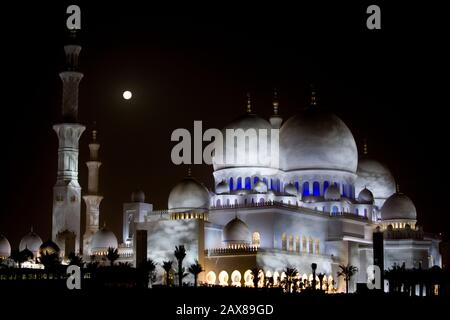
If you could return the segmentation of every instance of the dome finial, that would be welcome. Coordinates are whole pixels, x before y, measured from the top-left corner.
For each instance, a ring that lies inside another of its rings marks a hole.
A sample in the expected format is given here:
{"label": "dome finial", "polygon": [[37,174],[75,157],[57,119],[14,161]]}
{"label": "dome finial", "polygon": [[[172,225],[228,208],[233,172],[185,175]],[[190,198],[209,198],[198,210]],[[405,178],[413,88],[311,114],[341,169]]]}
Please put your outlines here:
{"label": "dome finial", "polygon": [[399,193],[400,193],[400,187],[398,182],[396,185],[396,192]]}
{"label": "dome finial", "polygon": [[311,84],[311,96],[310,105],[312,106],[316,106],[317,104],[317,91],[314,85],[315,84]]}
{"label": "dome finial", "polygon": [[364,139],[363,142],[363,153],[364,155],[368,155],[368,148],[367,139]]}
{"label": "dome finial", "polygon": [[274,89],[273,100],[272,104],[273,106],[273,111],[274,115],[278,115],[278,109],[279,105],[278,98],[278,92],[276,88]]}
{"label": "dome finial", "polygon": [[246,112],[250,114],[252,112],[251,107],[251,97],[250,92],[247,92],[247,101]]}
{"label": "dome finial", "polygon": [[192,170],[190,166],[188,168],[188,177],[191,177],[192,175]]}

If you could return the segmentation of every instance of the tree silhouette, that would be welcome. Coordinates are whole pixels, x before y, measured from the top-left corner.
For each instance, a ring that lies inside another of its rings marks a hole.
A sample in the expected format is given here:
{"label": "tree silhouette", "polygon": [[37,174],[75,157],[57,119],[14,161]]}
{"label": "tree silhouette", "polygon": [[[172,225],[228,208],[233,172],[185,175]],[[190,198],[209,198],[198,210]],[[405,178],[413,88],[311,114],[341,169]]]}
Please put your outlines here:
{"label": "tree silhouette", "polygon": [[14,250],[11,254],[10,258],[18,264],[19,268],[22,268],[22,264],[32,259],[33,259],[34,255],[33,254],[29,249],[25,248],[25,249],[21,251],[17,250]]}
{"label": "tree silhouette", "polygon": [[199,264],[198,260],[195,260],[195,263],[190,265],[190,266],[188,270],[190,273],[194,275],[194,287],[197,287],[197,283],[198,277],[199,274],[204,271],[202,266],[203,265]]}
{"label": "tree silhouette", "polygon": [[323,288],[323,282],[325,275],[326,274],[321,273],[320,272],[317,276],[319,280],[320,289],[322,292]]}
{"label": "tree silhouette", "polygon": [[346,284],[346,293],[348,293],[349,288],[349,284],[350,280],[353,276],[358,270],[358,268],[352,265],[339,265],[340,270],[337,275],[338,275],[338,277],[342,276],[343,277]]}
{"label": "tree silhouette", "polygon": [[286,285],[286,289],[285,287],[286,292],[291,292],[291,285],[298,275],[298,271],[296,268],[292,267],[287,267],[284,272],[285,272],[286,277],[285,279]]}
{"label": "tree silhouette", "polygon": [[180,245],[175,247],[174,255],[177,260],[178,264],[178,271],[179,287],[182,287],[183,284],[184,270],[182,265],[183,261],[186,256],[186,251],[184,245]]}
{"label": "tree silhouette", "polygon": [[259,268],[255,267],[257,268],[252,268],[251,271],[253,277],[252,279],[254,288],[258,289],[259,275]]}
{"label": "tree silhouette", "polygon": [[81,255],[77,255],[73,252],[71,252],[68,257],[69,261],[69,265],[75,265],[81,268],[83,268],[83,267],[85,263]]}
{"label": "tree silhouette", "polygon": [[156,265],[152,259],[147,259],[140,264],[139,268],[144,272],[146,284],[147,288],[150,283],[150,288],[155,278],[155,273]]}
{"label": "tree silhouette", "polygon": [[171,260],[167,261],[163,261],[163,263],[162,267],[165,271],[166,279],[166,285],[169,286],[170,284],[170,273],[172,269],[173,263],[173,261]]}
{"label": "tree silhouette", "polygon": [[311,266],[313,274],[312,286],[312,290],[315,290],[316,288],[316,273],[317,265],[316,263],[312,263]]}
{"label": "tree silhouette", "polygon": [[57,252],[51,253],[47,252],[43,252],[38,259],[40,264],[44,265],[44,269],[48,271],[51,270],[55,270],[61,263],[61,261],[58,253]]}
{"label": "tree silhouette", "polygon": [[113,266],[115,261],[121,256],[118,253],[118,249],[116,248],[109,247],[107,251],[107,253],[106,258],[110,261],[110,265]]}

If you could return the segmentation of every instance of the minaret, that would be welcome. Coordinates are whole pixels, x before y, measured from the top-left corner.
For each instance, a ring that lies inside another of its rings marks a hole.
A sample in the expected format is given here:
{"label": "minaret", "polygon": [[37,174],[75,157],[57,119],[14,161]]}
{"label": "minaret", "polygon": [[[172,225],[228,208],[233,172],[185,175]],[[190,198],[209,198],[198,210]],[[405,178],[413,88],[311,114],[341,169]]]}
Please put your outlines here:
{"label": "minaret", "polygon": [[[81,188],[78,182],[78,169],[79,139],[86,127],[77,123],[78,113],[78,86],[84,74],[77,71],[78,61],[78,57],[81,50],[81,46],[74,44],[69,44],[64,47],[66,58],[66,71],[61,72],[60,76],[63,85],[62,102],[62,113],[63,123],[53,125],[53,127],[59,139],[57,180],[54,189],[52,221],[52,240],[58,244],[66,257],[71,252],[79,252],[80,240],[80,217],[81,195]],[[71,43],[75,43],[75,29],[71,33]]]}
{"label": "minaret", "polygon": [[269,120],[272,126],[272,128],[277,129],[279,129],[281,126],[283,120],[282,117],[279,116],[278,111],[279,104],[278,99],[278,93],[276,89],[274,91],[273,103],[272,101],[273,109],[273,114],[270,118]]}
{"label": "minaret", "polygon": [[88,195],[83,196],[86,206],[86,229],[83,238],[83,254],[90,255],[90,248],[92,237],[99,228],[99,210],[100,204],[103,198],[102,196],[98,195],[99,175],[99,170],[101,163],[98,159],[98,152],[100,145],[97,141],[97,132],[94,128],[92,132],[92,141],[89,145],[90,155],[90,160],[86,162],[88,169]]}

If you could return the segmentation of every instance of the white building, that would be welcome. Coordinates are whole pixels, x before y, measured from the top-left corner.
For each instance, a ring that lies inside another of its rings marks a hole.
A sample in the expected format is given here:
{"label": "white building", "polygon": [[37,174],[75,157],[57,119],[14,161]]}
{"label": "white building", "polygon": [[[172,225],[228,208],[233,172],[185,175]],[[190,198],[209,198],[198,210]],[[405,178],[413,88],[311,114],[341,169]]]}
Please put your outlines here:
{"label": "white building", "polygon": [[[417,226],[416,208],[409,198],[395,190],[395,180],[386,166],[368,157],[366,145],[360,160],[354,137],[343,121],[317,105],[314,91],[309,106],[284,121],[278,113],[278,101],[273,100],[274,115],[267,120],[252,112],[250,98],[245,115],[223,127],[227,129],[279,129],[279,166],[264,166],[248,161],[244,164],[234,165],[213,163],[215,186],[213,192],[189,175],[175,185],[169,195],[166,210],[154,210],[152,204],[146,203],[143,191],[134,192],[129,203],[123,205],[123,232],[121,244],[113,233],[105,228],[99,229],[99,206],[102,199],[98,192],[100,162],[98,152],[100,146],[94,134],[90,144],[89,183],[85,197],[87,221],[83,238],[80,229],[81,188],[77,182],[78,164],[78,140],[85,127],[76,123],[78,84],[81,78],[78,72],[62,73],[65,97],[73,97],[64,104],[63,112],[69,122],[54,126],[61,143],[58,152],[59,162],[54,202],[52,239],[64,250],[75,238],[74,248],[77,252],[82,238],[85,260],[91,255],[104,255],[109,247],[118,247],[123,261],[136,262],[136,231],[147,230],[147,257],[160,264],[166,260],[174,260],[174,246],[184,245],[188,253],[183,265],[187,266],[198,260],[206,270],[200,275],[200,280],[210,284],[233,285],[252,285],[250,269],[259,268],[262,276],[273,277],[275,284],[283,277],[283,271],[287,266],[297,268],[303,279],[312,280],[311,263],[317,263],[317,273],[324,273],[328,281],[334,280],[337,290],[343,290],[345,282],[337,277],[338,266],[352,264],[360,270],[349,287],[354,291],[356,282],[366,282],[366,267],[373,264],[372,234],[378,226],[385,233],[384,248],[384,269],[403,263],[409,268],[421,266],[425,268],[442,264],[438,248],[439,240],[428,236]],[[76,62],[81,46],[67,46],[66,53],[72,64]],[[225,149],[225,155],[230,152],[242,152],[250,160],[252,152],[262,153],[260,149],[245,148],[241,150]],[[6,256],[11,250],[6,238],[0,237],[0,256]],[[43,242],[33,235],[33,250]]]}

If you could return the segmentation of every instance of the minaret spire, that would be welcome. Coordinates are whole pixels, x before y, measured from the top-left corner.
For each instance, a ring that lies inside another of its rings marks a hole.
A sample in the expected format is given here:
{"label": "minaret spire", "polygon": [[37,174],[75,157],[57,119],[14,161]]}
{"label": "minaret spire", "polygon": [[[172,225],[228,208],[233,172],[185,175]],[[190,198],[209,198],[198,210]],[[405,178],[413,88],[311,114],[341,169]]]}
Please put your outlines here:
{"label": "minaret spire", "polygon": [[279,116],[279,108],[278,93],[277,89],[274,89],[272,105],[273,107],[273,114],[269,119],[269,120],[271,124],[274,129],[279,129],[281,126],[283,120],[282,117]]}
{"label": "minaret spire", "polygon": [[78,58],[82,47],[76,43],[76,30],[71,30],[69,44],[64,47],[66,58],[66,70],[59,74],[62,81],[62,116],[63,122],[52,126],[59,139],[58,154],[58,163],[57,180],[53,190],[54,195],[53,200],[52,227],[52,240],[57,243],[66,257],[72,252],[78,253],[80,245],[80,227],[81,195],[81,188],[78,182],[78,168],[79,140],[86,127],[77,123],[78,115],[78,92],[79,84],[84,74],[78,71]]}
{"label": "minaret spire", "polygon": [[98,194],[99,178],[99,169],[102,163],[99,160],[98,152],[100,148],[100,145],[97,140],[97,135],[98,133],[95,126],[92,131],[92,139],[90,144],[89,142],[90,160],[86,162],[88,169],[88,195],[83,196],[86,206],[86,229],[83,238],[83,253],[86,255],[90,255],[92,237],[99,228],[99,210],[101,201],[104,198]]}
{"label": "minaret spire", "polygon": [[246,96],[247,96],[247,102],[246,111],[249,115],[250,114],[252,113],[251,104],[251,95],[249,91]]}
{"label": "minaret spire", "polygon": [[368,148],[367,139],[364,139],[363,144],[363,153],[366,157],[368,154]]}
{"label": "minaret spire", "polygon": [[310,106],[316,106],[317,104],[317,91],[314,85],[311,85],[311,93],[310,102]]}

